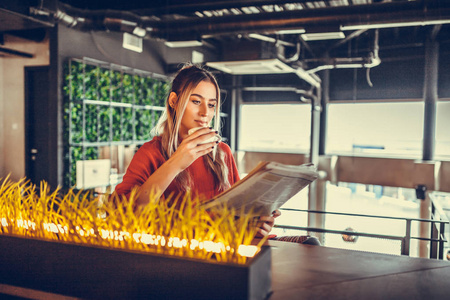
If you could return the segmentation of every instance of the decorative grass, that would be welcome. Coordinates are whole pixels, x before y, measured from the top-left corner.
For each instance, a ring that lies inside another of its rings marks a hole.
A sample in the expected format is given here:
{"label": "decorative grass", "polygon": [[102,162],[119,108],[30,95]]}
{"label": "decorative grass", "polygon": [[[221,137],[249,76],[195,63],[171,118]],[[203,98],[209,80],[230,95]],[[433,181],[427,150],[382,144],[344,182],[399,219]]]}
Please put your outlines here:
{"label": "decorative grass", "polygon": [[199,200],[187,194],[181,199],[174,201],[160,201],[151,194],[148,205],[135,207],[136,189],[132,192],[129,198],[120,197],[114,193],[95,197],[90,192],[70,190],[64,194],[58,189],[52,192],[46,182],[41,182],[39,190],[24,178],[14,183],[7,178],[0,184],[0,234],[11,235],[71,243],[187,257],[224,262],[243,264],[258,251],[265,239],[261,240],[257,246],[251,245],[257,229],[255,221],[250,214],[236,218],[233,210],[223,206],[211,211],[206,211],[198,206]]}

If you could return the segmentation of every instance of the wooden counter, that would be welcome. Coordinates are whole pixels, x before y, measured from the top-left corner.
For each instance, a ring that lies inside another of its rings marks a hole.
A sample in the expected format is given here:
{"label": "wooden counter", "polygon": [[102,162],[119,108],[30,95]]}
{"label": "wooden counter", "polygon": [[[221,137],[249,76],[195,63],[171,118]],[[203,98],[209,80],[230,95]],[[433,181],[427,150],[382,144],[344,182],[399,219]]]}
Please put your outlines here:
{"label": "wooden counter", "polygon": [[[450,262],[402,256],[398,256],[332,248],[275,241],[268,241],[272,251],[272,293],[268,300],[311,299],[384,299],[450,299]],[[73,300],[77,298],[9,285],[0,280],[0,299],[18,299]],[[227,287],[232,288],[238,284],[230,278],[223,284]],[[143,276],[138,271],[135,276]],[[221,298],[217,295],[213,299]],[[162,295],[162,299],[167,299]]]}
{"label": "wooden counter", "polygon": [[272,247],[272,294],[269,300],[294,299],[431,299],[450,299],[450,262],[402,256],[398,256],[365,252],[274,241],[268,242]]}

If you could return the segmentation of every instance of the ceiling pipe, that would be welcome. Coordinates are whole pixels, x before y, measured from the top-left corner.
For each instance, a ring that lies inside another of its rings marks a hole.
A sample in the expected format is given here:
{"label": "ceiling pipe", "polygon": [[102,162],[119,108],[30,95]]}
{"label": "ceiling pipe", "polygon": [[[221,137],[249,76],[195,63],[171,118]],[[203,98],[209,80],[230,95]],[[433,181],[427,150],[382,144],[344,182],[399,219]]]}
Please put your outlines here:
{"label": "ceiling pipe", "polygon": [[[233,9],[247,7],[252,7],[271,6],[275,12],[274,6],[278,6],[279,8],[291,2],[284,0],[241,0],[237,1],[233,0],[211,1],[207,2],[203,1],[177,1],[183,4],[170,4],[174,1],[167,0],[169,1],[158,1],[164,5],[154,4],[158,7],[140,9],[139,12],[143,15],[152,15],[175,14],[179,14],[194,13],[198,12],[223,10],[225,9],[230,11]],[[325,0],[296,0],[295,3],[307,3],[322,2]]]}
{"label": "ceiling pipe", "polygon": [[308,70],[306,71],[310,74],[313,74],[319,71],[328,69],[347,68],[365,68],[369,69],[378,66],[381,62],[379,55],[379,46],[378,42],[379,34],[378,30],[375,30],[374,37],[373,50],[368,57],[348,58],[327,58],[317,59],[316,61],[325,63],[324,64]]}
{"label": "ceiling pipe", "polygon": [[259,40],[272,43],[274,44],[278,44],[284,46],[295,47],[296,45],[296,44],[278,39],[276,38],[270,37],[266,35],[254,33],[249,33],[248,36],[250,38]]}
{"label": "ceiling pipe", "polygon": [[291,57],[287,58],[285,54],[285,49],[287,48],[283,45],[278,45],[278,43],[276,44],[277,48],[277,57],[282,61],[286,63],[288,63],[295,62],[299,60],[301,48],[300,46],[300,42],[297,42],[296,47],[296,51]]}
{"label": "ceiling pipe", "polygon": [[[380,3],[369,5],[360,5],[286,11],[270,13],[244,14],[234,16],[191,18],[163,21],[154,16],[142,16],[143,11],[139,11],[139,15],[135,13],[110,10],[104,10],[90,11],[77,9],[63,3],[59,3],[58,11],[53,12],[56,21],[80,30],[93,30],[130,31],[133,26],[144,29],[146,37],[173,41],[195,39],[211,35],[252,33],[256,32],[277,33],[275,31],[319,26],[324,27],[330,26],[337,27],[361,26],[398,27],[400,23],[412,26],[434,24],[442,24],[450,22],[450,1],[428,0],[424,1],[417,1]],[[161,14],[173,13],[169,10]],[[235,3],[236,7],[241,4]]]}
{"label": "ceiling pipe", "polygon": [[330,47],[329,50],[336,48],[344,44],[352,39],[353,39],[359,36],[368,30],[369,29],[362,29],[353,32],[348,35],[343,39],[339,41]]}
{"label": "ceiling pipe", "polygon": [[[252,33],[247,35],[249,36],[247,37],[263,41],[269,42],[275,44],[275,45],[277,52],[277,58],[286,63],[288,63],[298,61],[300,54],[301,47],[300,46],[300,42],[297,42],[296,44],[279,39],[260,34]],[[285,48],[287,47],[295,47],[296,51],[291,57],[287,58],[286,59],[285,52]]]}
{"label": "ceiling pipe", "polygon": [[[141,37],[147,36],[153,29],[153,27],[149,27],[150,22],[147,17],[142,17],[128,11],[102,10],[91,11],[74,8],[66,4],[59,3],[59,8],[55,11],[50,11],[46,10],[45,13],[56,22],[63,24],[67,27],[83,31],[88,31],[92,30],[97,31],[109,31],[126,32],[134,34]],[[30,14],[37,15],[42,15],[41,9],[37,8],[30,8]],[[147,25],[148,26],[143,27],[144,19]]]}
{"label": "ceiling pipe", "polygon": [[397,27],[403,24],[410,26],[424,25],[450,22],[450,1],[426,0],[428,1],[417,1],[380,3],[369,5],[360,5],[286,11],[273,13],[262,13],[217,17],[191,18],[176,20],[162,21],[153,33],[154,37],[172,40],[223,34],[260,32],[273,33],[280,30],[319,27],[327,28],[332,27],[336,28],[354,26],[364,27],[371,23],[375,29],[378,25],[380,28]]}

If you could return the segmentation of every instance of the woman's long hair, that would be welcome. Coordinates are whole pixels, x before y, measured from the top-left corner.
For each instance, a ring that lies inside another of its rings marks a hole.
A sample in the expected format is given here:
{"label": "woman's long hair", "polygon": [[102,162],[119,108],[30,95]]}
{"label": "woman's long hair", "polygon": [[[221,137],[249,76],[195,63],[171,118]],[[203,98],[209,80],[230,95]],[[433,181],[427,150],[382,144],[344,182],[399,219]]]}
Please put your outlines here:
{"label": "woman's long hair", "polygon": [[[191,94],[198,84],[203,81],[212,83],[216,89],[216,95],[217,103],[214,118],[213,118],[215,130],[220,131],[220,109],[221,103],[219,86],[214,76],[208,71],[200,66],[192,64],[187,64],[179,70],[172,82],[172,87],[169,93],[175,92],[178,99],[176,104],[172,108],[167,98],[165,111],[158,122],[156,129],[156,134],[161,135],[162,153],[166,160],[174,154],[180,144],[179,135],[180,124],[182,119]],[[216,157],[213,157],[213,151],[204,156],[206,167],[210,170],[214,177],[216,187],[220,192],[230,187],[228,176],[228,168],[224,160],[224,152],[217,146]],[[188,172],[184,169],[175,179],[182,191],[188,191],[192,186],[191,178]]]}

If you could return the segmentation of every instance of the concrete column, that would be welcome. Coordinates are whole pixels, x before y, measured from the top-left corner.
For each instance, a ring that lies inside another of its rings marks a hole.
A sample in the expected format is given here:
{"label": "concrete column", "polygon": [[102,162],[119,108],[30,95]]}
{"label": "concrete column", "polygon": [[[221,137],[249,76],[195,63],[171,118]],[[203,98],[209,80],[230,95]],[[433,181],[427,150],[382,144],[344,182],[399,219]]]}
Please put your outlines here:
{"label": "concrete column", "polygon": [[425,61],[424,100],[425,104],[424,109],[424,120],[423,143],[423,160],[434,160],[435,140],[436,114],[436,106],[438,98],[437,92],[438,88],[438,74],[439,52],[439,43],[431,37],[428,37],[425,46]]}
{"label": "concrete column", "polygon": [[[311,100],[311,128],[310,151],[310,157],[309,161],[318,167],[319,163],[319,148],[320,126],[320,120],[321,104],[320,106],[321,91],[320,87],[317,87],[317,98]],[[308,210],[317,210],[317,204],[318,200],[317,193],[318,185],[316,180],[315,182],[311,183],[309,188],[308,205]],[[315,227],[317,223],[317,214],[313,213],[308,213],[308,227]]]}
{"label": "concrete column", "polygon": [[[439,44],[435,39],[436,31],[437,26],[430,32],[425,43],[425,65],[424,88],[424,120],[423,143],[423,152],[422,159],[425,161],[430,161],[434,159],[435,141],[436,113],[436,106],[438,97],[437,93],[438,87],[438,74],[439,52]],[[431,201],[425,186],[424,196],[420,204],[420,218],[425,219],[431,219]],[[421,222],[419,229],[419,236],[427,238],[431,237],[431,224],[429,223]],[[429,257],[429,241],[419,241],[419,257]]]}
{"label": "concrete column", "polygon": [[[420,206],[420,219],[431,219],[431,200],[427,191],[425,191],[424,199],[421,199]],[[430,241],[419,241],[419,257],[428,258],[430,257]],[[431,224],[428,222],[420,222],[419,227],[419,236],[425,238],[431,238]]]}

